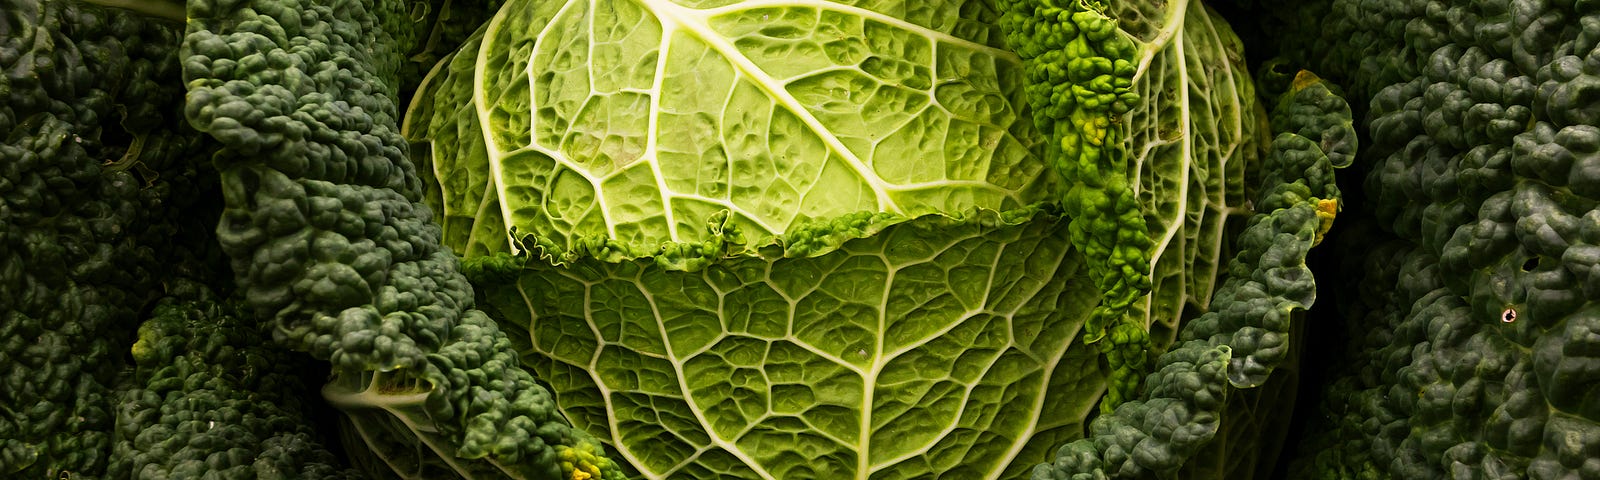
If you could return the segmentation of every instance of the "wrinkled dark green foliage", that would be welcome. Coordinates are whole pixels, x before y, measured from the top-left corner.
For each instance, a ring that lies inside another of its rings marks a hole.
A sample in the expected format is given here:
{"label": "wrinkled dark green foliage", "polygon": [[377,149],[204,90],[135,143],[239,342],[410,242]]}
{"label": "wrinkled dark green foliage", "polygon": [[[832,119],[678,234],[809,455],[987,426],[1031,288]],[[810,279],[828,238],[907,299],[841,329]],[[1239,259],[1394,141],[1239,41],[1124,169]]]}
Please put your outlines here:
{"label": "wrinkled dark green foliage", "polygon": [[231,303],[217,298],[204,286],[181,279],[172,297],[162,299],[138,331],[138,339],[131,349],[137,367],[116,405],[116,435],[108,478],[150,479],[187,478],[270,478],[293,479],[360,478],[351,471],[340,471],[339,462],[322,444],[305,404],[315,398],[297,371],[307,367],[303,360],[260,340],[270,335],[254,322],[240,318]]}
{"label": "wrinkled dark green foliage", "polygon": [[[130,11],[79,1],[6,0],[0,7],[0,217],[0,373],[0,476],[7,478],[188,478],[203,472],[220,478],[317,478],[350,474],[319,444],[331,430],[307,416],[312,393],[302,382],[313,357],[335,363],[334,397],[349,379],[379,376],[429,392],[416,410],[396,413],[445,459],[489,459],[493,466],[387,471],[402,466],[362,460],[375,476],[522,475],[533,477],[616,474],[590,439],[569,430],[488,317],[470,309],[472,294],[415,198],[418,186],[397,134],[395,92],[410,55],[448,48],[472,28],[448,21],[477,22],[490,11],[491,2],[446,2],[424,20],[405,15],[418,2],[190,3],[187,26],[178,4],[147,2]],[[396,424],[384,409],[365,403],[352,413],[355,424]],[[236,273],[242,304],[227,300]],[[223,252],[237,260],[231,273]]]}
{"label": "wrinkled dark green foliage", "polygon": [[1292,61],[1318,68],[1345,85],[1364,112],[1364,135],[1371,140],[1356,162],[1366,177],[1359,229],[1342,235],[1346,284],[1340,287],[1347,342],[1307,427],[1290,475],[1296,478],[1600,478],[1600,306],[1600,269],[1600,187],[1600,6],[1594,2],[1480,0],[1457,2],[1338,0],[1300,4],[1294,12],[1277,9],[1272,15],[1287,21],[1263,27],[1268,36],[1299,27],[1316,35],[1286,36],[1282,53]]}
{"label": "wrinkled dark green foliage", "polygon": [[174,268],[163,259],[184,247],[185,218],[178,212],[201,197],[197,168],[185,159],[204,153],[197,134],[183,125],[179,109],[182,95],[176,58],[183,25],[80,3],[0,0],[0,210],[0,478],[97,478],[105,472],[111,450],[114,390],[143,307],[161,293],[162,283],[150,281]]}
{"label": "wrinkled dark green foliage", "polygon": [[317,2],[286,0],[247,3],[191,1],[183,64],[188,96],[184,111],[192,124],[219,140],[223,149],[214,157],[226,201],[217,237],[230,258],[246,307],[272,324],[275,341],[333,364],[333,378],[326,393],[354,425],[343,430],[351,451],[376,455],[402,475],[543,478],[574,475],[619,475],[592,437],[571,428],[555,409],[551,395],[520,367],[509,340],[484,313],[473,308],[473,294],[452,253],[440,246],[440,230],[421,201],[421,188],[398,129],[396,96],[403,55],[417,42],[402,2]]}
{"label": "wrinkled dark green foliage", "polygon": [[400,105],[403,109],[426,73],[443,58],[454,51],[500,8],[505,0],[435,0],[431,1],[409,1],[402,7],[406,9],[405,16],[411,23],[413,43],[409,51],[404,52],[404,61],[399,72]]}

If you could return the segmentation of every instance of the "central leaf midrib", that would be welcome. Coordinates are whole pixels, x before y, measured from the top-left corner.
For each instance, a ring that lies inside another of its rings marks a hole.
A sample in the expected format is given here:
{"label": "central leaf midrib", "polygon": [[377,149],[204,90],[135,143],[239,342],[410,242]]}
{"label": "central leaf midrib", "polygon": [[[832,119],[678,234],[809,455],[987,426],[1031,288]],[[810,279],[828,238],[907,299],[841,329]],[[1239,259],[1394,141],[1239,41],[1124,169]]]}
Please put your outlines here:
{"label": "central leaf midrib", "polygon": [[[668,0],[632,0],[661,21],[663,37],[669,38],[680,29],[702,42],[713,51],[729,61],[739,73],[747,77],[780,107],[788,110],[825,143],[832,152],[842,158],[858,176],[872,188],[880,211],[902,214],[902,209],[889,195],[890,186],[883,180],[835,135],[808,109],[783,87],[782,83],[770,75],[741,52],[724,37],[710,27],[707,21],[712,15],[726,10],[713,10],[697,11],[675,4]],[[785,2],[768,5],[803,5],[821,8],[826,5],[800,2]]]}

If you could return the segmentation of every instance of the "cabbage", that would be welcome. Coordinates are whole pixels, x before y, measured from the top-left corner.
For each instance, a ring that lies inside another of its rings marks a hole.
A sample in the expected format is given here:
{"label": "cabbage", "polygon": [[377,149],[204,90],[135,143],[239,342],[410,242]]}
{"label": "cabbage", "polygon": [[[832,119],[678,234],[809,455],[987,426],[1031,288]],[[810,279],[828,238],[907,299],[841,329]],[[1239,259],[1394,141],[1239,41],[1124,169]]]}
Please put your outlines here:
{"label": "cabbage", "polygon": [[[515,1],[430,72],[408,112],[404,129],[426,178],[429,204],[443,217],[445,244],[463,256],[487,306],[521,342],[525,362],[556,391],[559,407],[575,425],[605,439],[617,457],[647,478],[1019,478],[1064,442],[1082,437],[1112,378],[1145,374],[1143,362],[1112,365],[1082,331],[1104,294],[1087,277],[1084,250],[1070,240],[1059,203],[1064,181],[1045,159],[1049,137],[1034,126],[1022,60],[1007,43],[994,4],[974,0],[832,1],[810,0]],[[1168,348],[1185,313],[1205,310],[1215,286],[1230,217],[1245,212],[1243,170],[1258,154],[1259,109],[1233,33],[1196,3],[1176,2],[1166,11],[1108,13],[1141,16],[1117,34],[1139,46],[1139,69],[1131,84],[1143,99],[1111,127],[1123,132],[1111,147],[1129,156],[1127,172],[1148,230],[1151,285],[1127,311],[1131,322],[1149,330],[1151,355]]]}

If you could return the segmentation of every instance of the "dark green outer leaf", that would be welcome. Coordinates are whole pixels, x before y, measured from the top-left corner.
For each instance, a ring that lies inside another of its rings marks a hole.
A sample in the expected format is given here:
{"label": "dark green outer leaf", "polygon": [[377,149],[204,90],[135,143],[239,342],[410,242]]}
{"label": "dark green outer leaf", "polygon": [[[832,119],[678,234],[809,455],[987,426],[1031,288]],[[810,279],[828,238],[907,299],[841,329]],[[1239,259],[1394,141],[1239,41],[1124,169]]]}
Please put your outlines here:
{"label": "dark green outer leaf", "polygon": [[129,388],[118,393],[116,442],[112,450],[110,478],[140,480],[179,478],[252,479],[361,479],[353,470],[340,470],[340,462],[323,446],[305,407],[314,399],[301,374],[306,358],[260,340],[269,334],[250,321],[238,317],[233,305],[213,297],[208,287],[177,279],[176,295],[163,299],[139,328],[139,340],[130,348],[138,367],[128,375]]}
{"label": "dark green outer leaf", "polygon": [[[393,89],[411,30],[400,2],[286,2],[191,2],[183,65],[188,95],[187,120],[225,145],[213,160],[221,174],[227,204],[218,233],[250,310],[271,321],[281,344],[332,362],[335,378],[324,394],[363,430],[347,451],[380,456],[398,475],[540,478],[582,474],[609,477],[618,473],[589,437],[568,427],[531,375],[520,369],[505,337],[482,312],[472,309],[472,293],[420,199],[421,188],[398,132]],[[406,427],[375,436],[365,433],[395,425]]]}
{"label": "dark green outer leaf", "polygon": [[1590,2],[1480,0],[1467,2],[1314,2],[1305,10],[1327,12],[1315,20],[1317,37],[1295,37],[1304,62],[1323,64],[1366,106],[1365,130],[1372,143],[1356,161],[1366,172],[1368,235],[1350,240],[1361,245],[1389,243],[1368,256],[1368,248],[1355,247],[1348,262],[1367,257],[1368,275],[1348,295],[1359,299],[1346,314],[1353,346],[1339,364],[1310,430],[1328,433],[1308,438],[1291,474],[1299,478],[1600,478],[1600,411],[1595,410],[1600,352],[1595,351],[1597,251],[1600,191],[1593,187],[1600,158],[1600,120],[1592,100],[1600,73],[1596,47],[1600,5]]}
{"label": "dark green outer leaf", "polygon": [[157,280],[170,267],[160,259],[185,243],[174,239],[179,221],[167,206],[188,206],[196,169],[181,160],[199,152],[193,131],[183,132],[174,108],[182,101],[175,56],[181,32],[177,24],[72,1],[0,0],[0,89],[0,476],[8,478],[98,478],[105,474],[111,442],[113,390],[140,311],[162,288]]}

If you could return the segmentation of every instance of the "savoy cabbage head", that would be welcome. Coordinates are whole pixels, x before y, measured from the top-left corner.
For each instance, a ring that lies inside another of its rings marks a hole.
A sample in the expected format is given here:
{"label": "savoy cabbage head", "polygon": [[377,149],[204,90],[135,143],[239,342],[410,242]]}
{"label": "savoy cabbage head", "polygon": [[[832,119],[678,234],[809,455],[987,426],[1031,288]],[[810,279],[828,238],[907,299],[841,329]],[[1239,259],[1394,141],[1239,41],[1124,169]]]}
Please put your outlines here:
{"label": "savoy cabbage head", "polygon": [[[1245,171],[1265,149],[1266,121],[1232,30],[1199,2],[1107,6],[1092,2],[733,0],[513,1],[426,77],[404,120],[431,207],[442,216],[445,244],[464,257],[485,299],[573,424],[605,440],[615,457],[648,478],[1017,478],[1087,431],[1087,419],[1138,395],[1138,382],[1176,338],[1181,318],[1209,309],[1227,251],[1228,226],[1248,212]],[[1207,357],[1228,364],[1226,346]]]}

